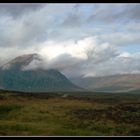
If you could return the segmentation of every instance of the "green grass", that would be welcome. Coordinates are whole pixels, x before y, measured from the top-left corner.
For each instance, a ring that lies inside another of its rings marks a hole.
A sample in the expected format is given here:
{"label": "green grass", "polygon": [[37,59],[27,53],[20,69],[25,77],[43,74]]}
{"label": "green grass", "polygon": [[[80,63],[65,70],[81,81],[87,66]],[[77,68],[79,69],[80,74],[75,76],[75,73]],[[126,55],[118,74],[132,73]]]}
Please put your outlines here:
{"label": "green grass", "polygon": [[[31,94],[24,93],[0,92],[0,135],[7,136],[13,135],[41,136],[94,136],[117,136],[121,135],[126,136],[133,135],[135,136],[140,135],[140,94],[121,94],[89,93],[88,96],[83,95],[75,96],[68,93],[64,93],[54,94],[50,93],[42,94],[37,94],[29,93]],[[68,96],[64,98],[62,94],[68,94]]]}

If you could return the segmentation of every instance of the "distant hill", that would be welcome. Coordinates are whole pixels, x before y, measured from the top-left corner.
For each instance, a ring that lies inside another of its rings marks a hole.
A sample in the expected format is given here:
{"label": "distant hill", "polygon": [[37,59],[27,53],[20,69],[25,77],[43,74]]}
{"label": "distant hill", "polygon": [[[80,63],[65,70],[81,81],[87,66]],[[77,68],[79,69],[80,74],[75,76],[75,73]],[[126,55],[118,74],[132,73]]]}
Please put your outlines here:
{"label": "distant hill", "polygon": [[82,89],[75,85],[69,80],[61,73],[58,71],[54,69],[50,69],[46,70],[40,68],[36,69],[22,70],[27,66],[33,61],[42,61],[41,57],[37,54],[27,54],[29,55],[25,55],[17,57],[9,62],[0,67],[0,87],[1,89],[12,90],[30,92],[37,92],[56,91],[75,91],[80,90]]}
{"label": "distant hill", "polygon": [[83,87],[88,90],[93,91],[101,91],[105,92],[103,91],[110,92],[125,92],[136,91],[140,91],[140,74],[125,74],[121,75],[116,75],[100,77],[93,77],[81,78],[83,77],[75,78],[71,79],[72,82]]}

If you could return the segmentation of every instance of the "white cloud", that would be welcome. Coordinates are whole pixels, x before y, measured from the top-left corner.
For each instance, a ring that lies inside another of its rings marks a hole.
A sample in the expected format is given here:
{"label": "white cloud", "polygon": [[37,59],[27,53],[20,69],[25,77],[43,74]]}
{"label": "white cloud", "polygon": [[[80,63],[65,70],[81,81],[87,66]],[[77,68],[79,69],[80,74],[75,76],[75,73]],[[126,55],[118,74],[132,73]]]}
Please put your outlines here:
{"label": "white cloud", "polygon": [[95,66],[94,65],[91,69],[94,71],[93,74],[91,70],[87,70],[87,74],[85,75],[86,77],[91,76],[103,76],[108,75],[121,74],[132,73],[130,74],[135,73],[140,73],[140,55],[138,54],[129,54],[125,52],[116,57],[114,57],[109,60],[102,63],[100,63]]}
{"label": "white cloud", "polygon": [[[130,52],[123,52],[121,49],[122,46],[132,45],[135,44],[140,45],[140,35],[139,30],[140,26],[139,22],[133,22],[132,20],[124,25],[122,22],[117,22],[127,15],[127,11],[132,12],[127,9],[127,4],[125,7],[126,9],[123,9],[124,6],[103,6],[103,5],[95,7],[91,11],[85,8],[83,9],[79,6],[80,12],[75,14],[74,7],[77,4],[70,4],[69,6],[66,4],[58,5],[60,4],[48,4],[35,10],[31,10],[28,12],[25,10],[19,14],[16,18],[13,18],[12,14],[0,14],[0,58],[0,64],[4,63],[8,60],[15,57],[23,54],[32,53],[40,53],[43,57],[43,63],[38,62],[34,61],[28,65],[25,69],[38,68],[36,67],[50,68],[54,68],[58,69],[62,72],[68,76],[93,75],[105,75],[118,73],[131,72],[140,72],[140,53],[131,54]],[[95,22],[87,22],[88,15],[89,17],[93,13],[93,19],[90,19]],[[139,6],[135,9],[133,9],[134,13],[138,13]],[[139,19],[139,14],[135,15],[135,19]],[[112,13],[116,7],[117,11]],[[124,14],[120,17],[121,12]],[[100,20],[102,22],[99,24],[98,24]],[[13,14],[17,13],[13,11]],[[128,16],[127,19],[132,16]],[[87,15],[85,11],[89,14]]]}
{"label": "white cloud", "polygon": [[96,50],[96,40],[92,37],[88,37],[86,38],[85,38],[76,42],[72,41],[68,41],[64,42],[66,41],[61,42],[49,41],[44,43],[39,46],[40,48],[40,49],[39,53],[43,55],[44,57],[45,55],[48,59],[52,59],[63,54],[68,54],[72,56],[73,57],[81,59],[86,59],[88,58],[87,53],[95,48]]}
{"label": "white cloud", "polygon": [[125,52],[121,53],[118,57],[127,58],[131,56],[131,54],[127,52]]}
{"label": "white cloud", "polygon": [[98,37],[103,41],[106,41],[113,45],[118,46],[124,46],[132,44],[139,44],[140,42],[140,33],[138,32],[116,32],[108,34],[103,34]]}
{"label": "white cloud", "polygon": [[[92,69],[93,65],[101,64],[106,61],[110,60],[110,59],[119,55],[117,50],[112,47],[111,47],[109,43],[99,43],[98,39],[95,37],[89,37],[76,41],[78,42],[70,41],[61,42],[53,41],[48,41],[36,47],[38,48],[37,52],[41,55],[42,55],[44,62],[44,64],[38,63],[32,63],[27,66],[27,69],[32,68],[42,67],[46,69],[54,68],[59,70],[65,74],[69,77],[85,75],[87,73],[87,69],[88,69],[93,72]],[[34,66],[37,65],[39,66]]]}
{"label": "white cloud", "polygon": [[47,41],[43,43],[37,44],[35,48],[34,46],[20,49],[19,47],[11,48],[0,48],[1,54],[1,58],[6,59],[6,55],[10,59],[15,57],[19,55],[30,53],[37,53],[41,55],[43,60],[42,62],[38,61],[33,61],[27,66],[22,69],[26,70],[33,69],[43,67],[41,68],[48,69],[57,69],[68,77],[89,76],[99,76],[116,74],[123,73],[136,73],[140,72],[140,55],[139,53],[131,54],[127,52],[121,52],[116,48],[118,47],[111,46],[108,42],[102,43],[98,40],[99,38],[91,36],[79,40],[75,42],[76,41],[55,41],[53,40]]}

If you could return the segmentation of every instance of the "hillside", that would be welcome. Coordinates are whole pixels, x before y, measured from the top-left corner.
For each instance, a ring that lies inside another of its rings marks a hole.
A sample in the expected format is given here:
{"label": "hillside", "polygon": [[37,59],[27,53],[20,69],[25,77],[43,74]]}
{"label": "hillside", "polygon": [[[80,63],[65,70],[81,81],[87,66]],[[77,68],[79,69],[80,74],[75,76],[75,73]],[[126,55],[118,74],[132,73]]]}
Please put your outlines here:
{"label": "hillside", "polygon": [[136,90],[140,89],[140,74],[125,74],[123,75],[116,75],[101,77],[93,77],[81,78],[81,77],[79,78],[75,78],[71,79],[75,84],[80,85],[86,89],[88,90],[97,91],[117,92],[121,92],[124,91],[124,92]]}
{"label": "hillside", "polygon": [[36,61],[42,61],[38,54],[28,54],[30,55],[25,55],[17,57],[1,67],[0,70],[0,85],[2,88],[3,89],[21,91],[42,92],[49,91],[68,91],[79,90],[80,88],[76,86],[61,73],[58,71],[54,69],[50,69],[46,70],[40,68],[36,69],[23,70],[24,67],[29,65],[33,60]]}

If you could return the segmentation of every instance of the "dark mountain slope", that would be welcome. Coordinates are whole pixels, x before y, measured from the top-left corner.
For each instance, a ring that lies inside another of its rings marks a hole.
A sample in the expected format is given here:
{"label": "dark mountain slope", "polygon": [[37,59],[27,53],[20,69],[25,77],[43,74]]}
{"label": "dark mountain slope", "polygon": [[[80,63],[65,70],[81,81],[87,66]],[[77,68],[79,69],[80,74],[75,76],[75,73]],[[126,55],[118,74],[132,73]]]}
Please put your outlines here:
{"label": "dark mountain slope", "polygon": [[46,70],[40,69],[42,68],[37,69],[27,70],[22,70],[22,68],[29,65],[33,60],[40,61],[41,61],[41,58],[36,54],[28,54],[30,55],[25,55],[18,57],[14,59],[8,63],[4,65],[0,68],[0,84],[3,89],[12,90],[22,91],[37,92],[56,91],[71,91],[80,90],[82,89],[75,85],[70,81],[62,74],[58,71],[53,69]]}

